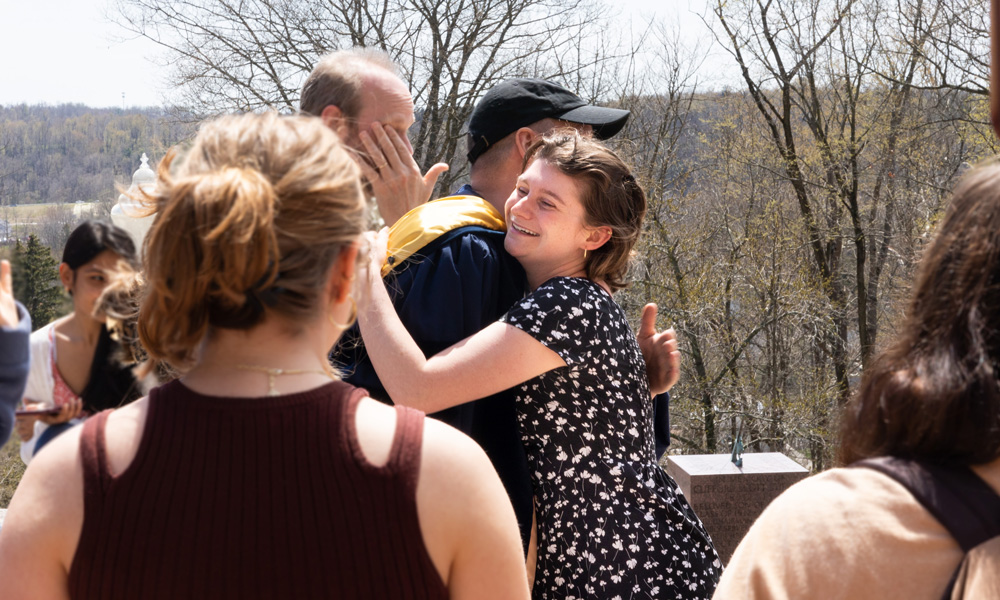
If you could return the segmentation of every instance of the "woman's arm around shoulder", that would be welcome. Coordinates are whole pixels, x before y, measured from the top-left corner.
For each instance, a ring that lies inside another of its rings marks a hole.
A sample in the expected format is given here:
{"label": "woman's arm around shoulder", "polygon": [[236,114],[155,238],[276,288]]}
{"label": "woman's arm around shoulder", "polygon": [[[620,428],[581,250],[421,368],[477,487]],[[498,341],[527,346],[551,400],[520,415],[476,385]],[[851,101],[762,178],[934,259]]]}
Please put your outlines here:
{"label": "woman's arm around shoulder", "polygon": [[372,256],[376,257],[362,275],[360,284],[364,287],[367,301],[359,307],[358,320],[367,352],[384,387],[395,404],[413,407],[431,413],[494,394],[566,364],[560,356],[527,333],[508,324],[497,322],[427,359],[401,321],[381,280],[380,269],[385,253],[384,231],[373,244]]}
{"label": "woman's arm around shoulder", "polygon": [[0,533],[0,576],[4,597],[14,599],[52,599],[69,597],[68,574],[81,532],[83,519],[83,468],[79,453],[80,426],[57,437],[31,463],[20,483],[10,505]]}

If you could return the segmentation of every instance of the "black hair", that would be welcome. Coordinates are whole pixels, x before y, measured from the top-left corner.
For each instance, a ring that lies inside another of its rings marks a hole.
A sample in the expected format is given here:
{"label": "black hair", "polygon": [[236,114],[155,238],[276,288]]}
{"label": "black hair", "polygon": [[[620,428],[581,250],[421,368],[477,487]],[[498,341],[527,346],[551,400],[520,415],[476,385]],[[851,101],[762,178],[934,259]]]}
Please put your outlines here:
{"label": "black hair", "polygon": [[62,262],[67,264],[73,271],[88,263],[105,250],[111,250],[117,254],[134,268],[138,266],[135,246],[129,234],[124,230],[110,223],[94,220],[85,220],[69,236],[63,251]]}
{"label": "black hair", "polygon": [[102,325],[90,370],[88,383],[81,395],[84,409],[93,415],[104,410],[118,408],[143,396],[143,389],[133,373],[133,365],[123,364],[121,343],[114,338],[106,326]]}

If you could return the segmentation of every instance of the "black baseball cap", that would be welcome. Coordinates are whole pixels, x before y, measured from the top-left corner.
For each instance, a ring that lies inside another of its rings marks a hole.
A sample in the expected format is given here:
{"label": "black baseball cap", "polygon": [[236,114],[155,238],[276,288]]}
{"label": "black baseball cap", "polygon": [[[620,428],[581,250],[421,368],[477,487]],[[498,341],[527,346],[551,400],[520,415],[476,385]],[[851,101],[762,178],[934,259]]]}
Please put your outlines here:
{"label": "black baseball cap", "polygon": [[495,86],[486,93],[473,110],[468,127],[470,145],[467,155],[470,164],[493,145],[516,130],[546,118],[553,118],[591,126],[596,138],[603,140],[612,137],[623,128],[630,114],[628,110],[590,105],[574,93],[549,81],[532,78],[518,78],[505,81]]}

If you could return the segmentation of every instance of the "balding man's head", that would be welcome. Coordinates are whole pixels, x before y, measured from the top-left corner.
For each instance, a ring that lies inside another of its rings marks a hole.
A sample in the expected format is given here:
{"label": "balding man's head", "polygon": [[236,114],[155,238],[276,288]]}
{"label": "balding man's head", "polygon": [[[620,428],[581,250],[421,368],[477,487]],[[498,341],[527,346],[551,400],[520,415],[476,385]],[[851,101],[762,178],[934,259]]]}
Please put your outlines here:
{"label": "balding man's head", "polygon": [[398,68],[385,52],[369,48],[353,48],[334,52],[323,57],[310,74],[303,87],[300,100],[300,111],[315,116],[321,116],[323,109],[330,105],[338,106],[347,118],[356,118],[361,106],[361,92],[364,75],[375,70],[381,70],[398,78]]}
{"label": "balding man's head", "polygon": [[334,52],[324,57],[309,76],[303,88],[300,105],[301,112],[322,118],[325,124],[338,133],[345,144],[361,156],[367,153],[359,133],[369,130],[376,121],[398,133],[411,154],[407,133],[414,121],[413,102],[408,88],[399,76],[397,67],[384,52],[367,48],[355,48]]}

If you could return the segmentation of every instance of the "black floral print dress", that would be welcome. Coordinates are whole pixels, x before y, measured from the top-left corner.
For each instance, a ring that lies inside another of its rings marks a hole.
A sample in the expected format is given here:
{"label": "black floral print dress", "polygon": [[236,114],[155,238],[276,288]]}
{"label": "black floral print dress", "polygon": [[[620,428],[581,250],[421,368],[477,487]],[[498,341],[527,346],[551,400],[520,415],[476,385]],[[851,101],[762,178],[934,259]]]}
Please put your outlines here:
{"label": "black floral print dress", "polygon": [[533,595],[534,599],[565,599],[710,598],[721,573],[721,564],[706,530],[674,482],[655,462],[651,402],[642,355],[623,311],[601,287],[585,278],[553,277],[510,310],[501,320],[526,332],[562,357],[567,364],[521,384],[517,390],[518,419],[533,481],[538,526],[538,555]]}

